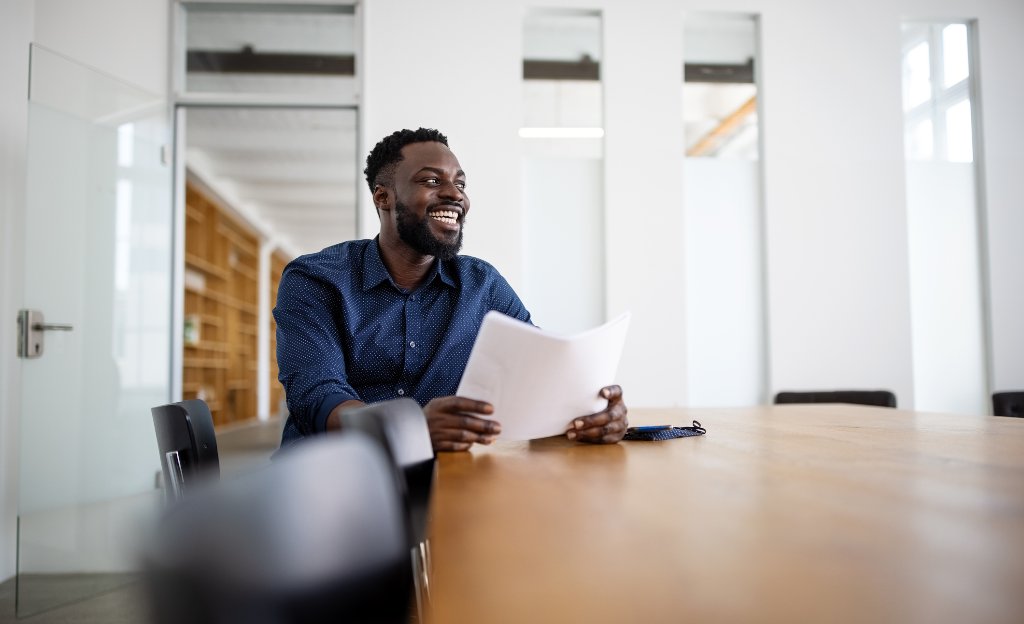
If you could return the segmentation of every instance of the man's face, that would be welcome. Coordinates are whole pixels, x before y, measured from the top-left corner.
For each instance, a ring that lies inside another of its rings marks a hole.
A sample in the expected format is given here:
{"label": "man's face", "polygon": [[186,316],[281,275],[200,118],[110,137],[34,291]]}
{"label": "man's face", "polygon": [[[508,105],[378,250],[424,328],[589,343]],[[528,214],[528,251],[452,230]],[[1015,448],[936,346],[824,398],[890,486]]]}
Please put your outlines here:
{"label": "man's face", "polygon": [[443,144],[434,142],[408,144],[402,149],[403,159],[396,168],[394,179],[395,194],[394,217],[399,237],[405,244],[419,253],[447,260],[455,257],[461,248],[465,218],[469,208],[469,199],[465,192],[466,177],[455,155]]}

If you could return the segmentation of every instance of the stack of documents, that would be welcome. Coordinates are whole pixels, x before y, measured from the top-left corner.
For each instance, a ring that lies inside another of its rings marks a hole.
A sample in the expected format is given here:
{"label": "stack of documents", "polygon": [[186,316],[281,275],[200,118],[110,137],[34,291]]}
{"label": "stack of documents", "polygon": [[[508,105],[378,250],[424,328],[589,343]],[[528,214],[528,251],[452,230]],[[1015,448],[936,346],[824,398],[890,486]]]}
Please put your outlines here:
{"label": "stack of documents", "polygon": [[564,434],[575,418],[601,411],[608,403],[598,395],[602,387],[613,384],[629,324],[629,312],[602,326],[571,336],[555,335],[492,310],[485,316],[456,395],[492,403],[495,411],[491,417],[501,423],[500,440],[525,440]]}

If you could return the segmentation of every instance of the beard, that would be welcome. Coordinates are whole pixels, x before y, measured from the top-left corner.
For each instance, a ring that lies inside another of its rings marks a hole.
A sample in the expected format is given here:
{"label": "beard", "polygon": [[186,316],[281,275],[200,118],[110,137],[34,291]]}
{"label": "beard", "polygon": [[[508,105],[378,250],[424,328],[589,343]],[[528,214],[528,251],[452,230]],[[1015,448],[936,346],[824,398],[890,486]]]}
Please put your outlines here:
{"label": "beard", "polygon": [[413,249],[421,254],[433,256],[443,261],[454,259],[462,247],[463,234],[461,226],[454,240],[448,241],[440,239],[431,232],[429,223],[430,217],[417,218],[416,214],[401,202],[396,202],[395,207],[398,237]]}

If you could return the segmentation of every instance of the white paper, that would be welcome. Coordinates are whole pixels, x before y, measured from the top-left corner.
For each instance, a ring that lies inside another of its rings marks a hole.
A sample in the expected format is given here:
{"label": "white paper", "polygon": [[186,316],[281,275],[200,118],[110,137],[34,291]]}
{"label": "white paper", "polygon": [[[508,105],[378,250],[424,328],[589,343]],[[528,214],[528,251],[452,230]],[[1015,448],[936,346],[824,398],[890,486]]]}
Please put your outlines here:
{"label": "white paper", "polygon": [[601,389],[613,383],[626,336],[630,316],[628,312],[602,326],[571,336],[555,335],[492,310],[485,316],[456,395],[492,403],[494,407],[492,418],[501,424],[500,440],[525,440],[564,434],[575,418],[601,411],[608,403],[598,395]]}

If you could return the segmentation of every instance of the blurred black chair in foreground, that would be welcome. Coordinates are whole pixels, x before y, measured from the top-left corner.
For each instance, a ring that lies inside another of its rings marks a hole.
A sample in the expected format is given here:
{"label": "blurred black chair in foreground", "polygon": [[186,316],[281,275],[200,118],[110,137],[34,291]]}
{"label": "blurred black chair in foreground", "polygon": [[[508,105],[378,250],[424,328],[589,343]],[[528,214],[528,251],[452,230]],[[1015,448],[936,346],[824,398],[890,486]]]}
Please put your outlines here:
{"label": "blurred black chair in foreground", "polygon": [[164,482],[168,501],[180,500],[187,487],[193,486],[200,478],[218,478],[220,473],[218,452],[211,413],[206,403],[197,399],[155,407],[151,409],[159,450]]}
{"label": "blurred black chair in foreground", "polygon": [[390,462],[377,443],[357,431],[307,441],[270,466],[233,480],[208,483],[192,489],[183,501],[170,508],[157,527],[143,556],[147,594],[156,624],[201,623],[292,624],[312,622],[405,622],[408,618],[412,579],[399,486]]}
{"label": "blurred black chair in foreground", "polygon": [[867,391],[861,390],[841,390],[839,391],[779,392],[774,399],[775,404],[837,403],[844,403],[896,408],[897,404],[896,395],[890,391],[882,390]]}
{"label": "blurred black chair in foreground", "polygon": [[435,469],[435,458],[425,415],[415,400],[403,398],[368,405],[364,407],[344,411],[341,416],[342,431],[358,430],[366,433],[379,443],[391,459],[398,472],[405,502],[408,542],[411,552],[418,612],[421,622],[429,600],[429,544],[427,540],[427,521]]}
{"label": "blurred black chair in foreground", "polygon": [[1024,391],[1015,391],[1011,392],[1001,392],[992,394],[993,406],[993,414],[997,416],[1024,417]]}

